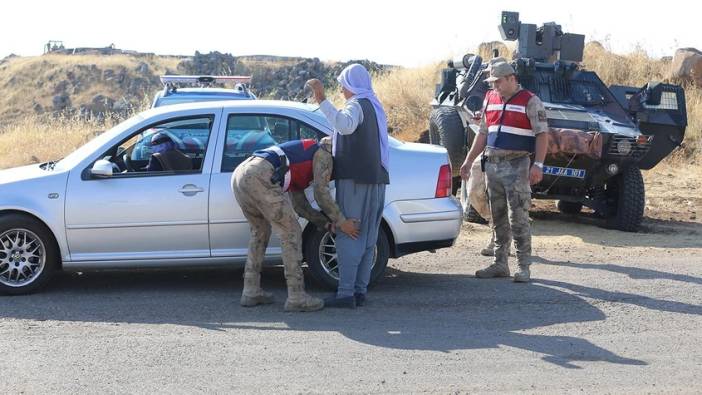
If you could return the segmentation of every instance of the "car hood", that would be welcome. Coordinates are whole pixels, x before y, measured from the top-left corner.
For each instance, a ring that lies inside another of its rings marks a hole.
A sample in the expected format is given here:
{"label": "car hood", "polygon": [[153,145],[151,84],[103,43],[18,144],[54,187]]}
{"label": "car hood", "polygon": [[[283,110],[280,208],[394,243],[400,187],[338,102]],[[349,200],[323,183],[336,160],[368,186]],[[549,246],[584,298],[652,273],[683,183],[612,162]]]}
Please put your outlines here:
{"label": "car hood", "polygon": [[39,164],[34,164],[25,166],[7,169],[5,170],[0,170],[0,185],[48,177],[55,176],[60,173],[50,170],[43,170]]}

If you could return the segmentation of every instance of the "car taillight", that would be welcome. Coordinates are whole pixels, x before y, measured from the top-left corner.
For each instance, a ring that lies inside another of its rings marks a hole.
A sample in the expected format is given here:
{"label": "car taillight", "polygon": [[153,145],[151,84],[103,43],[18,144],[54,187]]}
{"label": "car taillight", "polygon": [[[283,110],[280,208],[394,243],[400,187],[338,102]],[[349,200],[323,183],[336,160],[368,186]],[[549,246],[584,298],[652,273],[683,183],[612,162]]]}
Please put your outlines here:
{"label": "car taillight", "polygon": [[451,195],[452,189],[452,184],[451,169],[450,165],[446,164],[441,166],[439,172],[436,189],[435,196],[436,198],[447,197]]}

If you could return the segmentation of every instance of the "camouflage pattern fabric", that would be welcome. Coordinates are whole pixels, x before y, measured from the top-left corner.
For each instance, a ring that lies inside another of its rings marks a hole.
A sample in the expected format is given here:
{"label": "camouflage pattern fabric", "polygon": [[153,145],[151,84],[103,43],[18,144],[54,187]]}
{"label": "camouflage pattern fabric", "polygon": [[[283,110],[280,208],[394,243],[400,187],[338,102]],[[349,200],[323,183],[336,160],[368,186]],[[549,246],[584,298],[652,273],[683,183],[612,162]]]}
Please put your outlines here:
{"label": "camouflage pattern fabric", "polygon": [[[302,259],[302,232],[297,217],[290,201],[285,195],[280,185],[272,184],[273,166],[263,158],[251,157],[237,167],[232,175],[232,187],[235,197],[241,208],[250,226],[251,233],[245,270],[245,278],[257,278],[261,271],[267,245],[271,235],[271,227],[281,241],[285,278],[288,286],[288,297],[290,298],[304,292],[303,274],[300,266]],[[246,285],[255,286],[246,282],[244,292],[247,293]]]}
{"label": "camouflage pattern fabric", "polygon": [[[338,224],[346,220],[339,207],[330,192],[329,185],[333,169],[333,159],[331,151],[331,137],[325,137],[319,143],[320,147],[313,156],[313,180],[312,185],[315,200],[324,213],[333,223]],[[320,229],[324,229],[324,225],[328,222],[327,218],[321,213],[312,207],[306,197],[304,191],[291,192],[292,202],[296,212],[301,216],[311,221]]]}
{"label": "camouflage pattern fabric", "polygon": [[531,261],[531,236],[528,211],[531,204],[531,190],[529,180],[529,175],[530,160],[528,156],[522,156],[514,159],[490,161],[486,162],[486,178],[495,239],[495,264],[506,267],[512,238],[514,238],[519,265],[529,265]]}

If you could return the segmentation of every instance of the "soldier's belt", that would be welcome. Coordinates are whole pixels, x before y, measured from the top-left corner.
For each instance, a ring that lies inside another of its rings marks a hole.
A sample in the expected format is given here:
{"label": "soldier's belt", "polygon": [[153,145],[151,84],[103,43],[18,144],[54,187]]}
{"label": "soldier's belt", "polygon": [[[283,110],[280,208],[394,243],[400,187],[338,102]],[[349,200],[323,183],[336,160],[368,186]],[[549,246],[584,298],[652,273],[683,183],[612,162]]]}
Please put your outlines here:
{"label": "soldier's belt", "polygon": [[526,152],[521,152],[519,153],[510,154],[504,155],[498,155],[486,156],[486,162],[495,163],[496,163],[518,159],[524,158],[529,156],[530,154]]}

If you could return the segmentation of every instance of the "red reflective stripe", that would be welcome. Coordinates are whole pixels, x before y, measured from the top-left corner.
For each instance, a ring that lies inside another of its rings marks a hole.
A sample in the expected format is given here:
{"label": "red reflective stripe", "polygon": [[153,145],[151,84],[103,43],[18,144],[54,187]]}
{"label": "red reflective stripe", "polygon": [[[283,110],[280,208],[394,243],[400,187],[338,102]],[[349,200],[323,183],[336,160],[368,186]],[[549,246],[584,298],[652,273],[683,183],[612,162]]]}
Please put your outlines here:
{"label": "red reflective stripe", "polygon": [[307,188],[311,183],[313,179],[312,160],[297,163],[289,165],[289,170],[291,175],[291,179],[288,191],[301,191]]}
{"label": "red reflective stripe", "polygon": [[[502,115],[503,111],[492,110],[485,113],[486,119],[486,123],[488,127],[501,124],[507,126],[515,127],[523,129],[532,129],[531,123],[526,114],[526,112],[510,111],[505,111],[504,116]],[[526,107],[529,101],[534,95],[534,94],[526,90],[522,90],[508,102],[513,105]],[[500,96],[495,90],[492,90],[487,93],[486,98],[488,105],[497,105],[504,107],[505,103]]]}
{"label": "red reflective stripe", "polygon": [[287,159],[288,167],[288,171],[286,174],[286,179],[290,179],[285,191],[298,191],[306,189],[311,183],[313,179],[313,168],[312,164],[314,155],[318,146],[316,141],[312,139],[290,141],[276,146],[267,148],[266,150],[274,153],[275,155],[284,154]]}
{"label": "red reflective stripe", "polygon": [[513,112],[509,111],[511,112],[506,112],[502,123],[503,125],[516,127],[524,129],[531,129],[531,124],[528,118],[524,113]]}
{"label": "red reflective stripe", "polygon": [[312,139],[302,139],[303,149],[306,150],[315,144],[316,144],[316,141]]}

